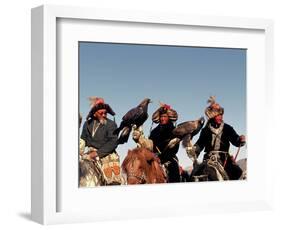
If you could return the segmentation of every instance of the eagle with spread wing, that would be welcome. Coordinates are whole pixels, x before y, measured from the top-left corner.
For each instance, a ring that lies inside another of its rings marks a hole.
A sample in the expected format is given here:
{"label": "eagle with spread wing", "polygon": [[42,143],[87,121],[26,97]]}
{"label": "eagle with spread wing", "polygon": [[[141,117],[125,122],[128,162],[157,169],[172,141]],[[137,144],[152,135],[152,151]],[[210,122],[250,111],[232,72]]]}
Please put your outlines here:
{"label": "eagle with spread wing", "polygon": [[205,121],[204,117],[202,117],[197,120],[192,121],[188,121],[181,123],[172,131],[174,138],[168,143],[167,148],[172,148],[181,141],[182,141],[182,146],[185,148],[189,146],[191,141],[194,136],[197,135],[202,128],[205,122]]}

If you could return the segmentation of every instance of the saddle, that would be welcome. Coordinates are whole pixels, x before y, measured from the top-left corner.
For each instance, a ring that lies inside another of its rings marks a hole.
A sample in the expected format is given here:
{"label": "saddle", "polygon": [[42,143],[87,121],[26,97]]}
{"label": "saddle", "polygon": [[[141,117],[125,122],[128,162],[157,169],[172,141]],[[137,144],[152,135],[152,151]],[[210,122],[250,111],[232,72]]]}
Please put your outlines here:
{"label": "saddle", "polygon": [[[207,181],[211,179],[209,178],[213,178],[210,180],[216,180],[220,181],[229,180],[229,177],[227,173],[224,168],[223,164],[224,164],[221,160],[220,152],[222,154],[226,154],[226,152],[216,151],[212,151],[205,155],[203,162],[200,164],[196,164],[193,170],[192,175],[192,179],[195,181]],[[212,172],[216,172],[213,175]],[[226,159],[227,158],[223,159],[226,160]]]}

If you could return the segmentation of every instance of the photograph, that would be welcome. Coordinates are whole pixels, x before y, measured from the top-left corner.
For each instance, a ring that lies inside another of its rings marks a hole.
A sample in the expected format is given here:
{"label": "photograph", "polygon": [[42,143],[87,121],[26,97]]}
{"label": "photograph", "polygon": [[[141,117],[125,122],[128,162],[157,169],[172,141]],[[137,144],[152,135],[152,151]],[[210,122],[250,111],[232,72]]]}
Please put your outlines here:
{"label": "photograph", "polygon": [[196,47],[180,46],[85,42],[79,41],[79,47],[79,139],[79,187],[90,187],[114,185],[169,183],[212,181],[245,180],[247,176],[246,123],[246,66],[247,50],[235,48]]}

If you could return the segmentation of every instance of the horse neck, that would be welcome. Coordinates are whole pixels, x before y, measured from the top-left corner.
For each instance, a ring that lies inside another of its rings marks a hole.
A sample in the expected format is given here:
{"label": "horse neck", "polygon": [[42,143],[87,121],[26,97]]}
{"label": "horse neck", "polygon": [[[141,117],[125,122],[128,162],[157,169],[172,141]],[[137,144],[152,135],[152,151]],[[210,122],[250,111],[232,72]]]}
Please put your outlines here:
{"label": "horse neck", "polygon": [[149,176],[150,180],[149,184],[150,183],[164,183],[165,181],[164,175],[160,167],[161,167],[155,160],[151,163],[150,168]]}

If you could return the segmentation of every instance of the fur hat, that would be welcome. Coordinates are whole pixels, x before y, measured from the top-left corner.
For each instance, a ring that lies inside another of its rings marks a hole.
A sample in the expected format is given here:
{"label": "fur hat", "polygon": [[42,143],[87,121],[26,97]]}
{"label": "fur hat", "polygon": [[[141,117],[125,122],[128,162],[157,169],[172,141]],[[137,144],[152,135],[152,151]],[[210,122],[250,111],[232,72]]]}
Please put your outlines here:
{"label": "fur hat", "polygon": [[217,116],[218,115],[223,115],[224,113],[224,108],[219,105],[215,100],[215,96],[210,96],[210,97],[207,102],[208,104],[209,102],[209,106],[205,109],[205,115],[209,118],[207,119],[211,119]]}
{"label": "fur hat", "polygon": [[178,116],[177,112],[173,109],[172,110],[171,106],[160,102],[160,107],[153,113],[152,117],[152,121],[155,123],[159,123],[160,121],[160,116],[163,114],[167,114],[170,120],[173,121],[177,121],[178,117]]}
{"label": "fur hat", "polygon": [[101,109],[105,109],[107,112],[108,113],[112,115],[113,116],[115,116],[115,113],[109,105],[105,103],[103,98],[95,97],[89,97],[91,109],[87,117],[87,120],[92,117],[95,113],[96,112]]}

